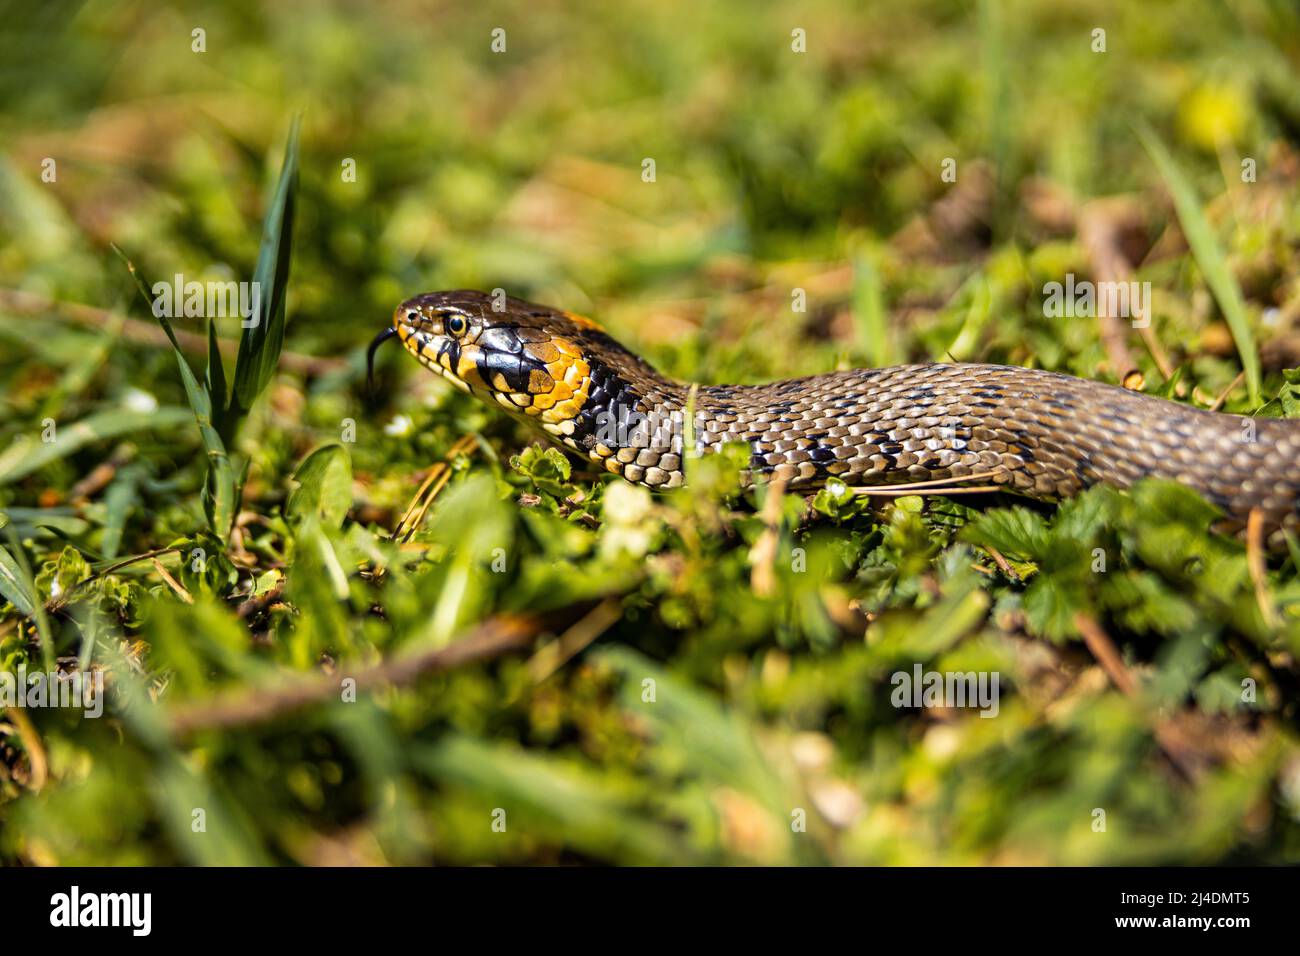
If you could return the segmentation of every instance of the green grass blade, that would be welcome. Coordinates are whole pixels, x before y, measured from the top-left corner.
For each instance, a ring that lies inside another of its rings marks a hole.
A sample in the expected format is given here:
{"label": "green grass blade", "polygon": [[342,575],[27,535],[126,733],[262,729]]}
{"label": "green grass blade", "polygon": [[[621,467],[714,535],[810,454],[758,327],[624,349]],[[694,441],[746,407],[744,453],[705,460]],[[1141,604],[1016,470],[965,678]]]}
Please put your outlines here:
{"label": "green grass blade", "polygon": [[[3,528],[11,549],[5,551],[0,562],[0,576],[4,581],[7,588],[4,592],[8,598],[10,589],[24,600],[31,609],[25,613],[34,622],[39,640],[44,667],[48,671],[52,670],[56,659],[54,641],[47,616],[29,564],[14,526],[9,523]],[[15,601],[15,608],[20,605]]]}
{"label": "green grass blade", "polygon": [[232,437],[227,432],[227,384],[224,366],[218,342],[214,320],[208,319],[208,362],[205,377],[205,382],[212,407],[214,411],[214,426],[227,442]]}
{"label": "green grass blade", "polygon": [[240,341],[226,426],[229,434],[269,382],[277,366],[284,336],[286,287],[290,268],[292,231],[295,209],[298,173],[297,169],[300,119],[296,117],[291,128],[274,197],[265,217],[259,255],[254,280],[259,291],[259,304],[256,324],[244,330]]}
{"label": "green grass blade", "polygon": [[1227,265],[1226,260],[1202,211],[1200,201],[1191,183],[1162,142],[1150,128],[1144,125],[1138,127],[1138,133],[1170,190],[1183,232],[1195,258],[1228,324],[1237,347],[1252,405],[1258,406],[1260,402],[1261,376],[1259,357],[1253,333],[1250,327],[1242,294]]}
{"label": "green grass blade", "polygon": [[201,429],[205,423],[211,424],[212,412],[210,397],[198,380],[184,355],[170,322],[166,316],[156,314],[154,310],[154,300],[145,281],[134,264],[121,248],[113,244],[112,248],[123,261],[127,268],[150,312],[160,324],[172,345],[188,400],[195,414],[199,419]]}
{"label": "green grass blade", "polygon": [[604,779],[558,757],[533,755],[502,743],[489,742],[452,734],[435,745],[417,749],[411,759],[417,769],[432,778],[489,798],[488,805],[517,808],[517,819],[529,827],[529,832],[541,832],[582,852],[612,852],[620,862],[643,865],[668,865],[692,862],[690,850],[672,829],[639,813],[634,800],[616,780]]}
{"label": "green grass blade", "polygon": [[868,249],[863,249],[853,258],[853,272],[854,278],[852,298],[857,347],[871,367],[884,367],[895,363],[890,335],[886,320],[881,279],[875,257]]}
{"label": "green grass blade", "polygon": [[[233,523],[238,496],[234,469],[226,450],[226,445],[214,419],[212,396],[207,387],[197,379],[177,340],[168,318],[155,313],[148,287],[136,267],[120,248],[113,246],[114,250],[123,259],[141,294],[171,342],[187,397],[199,428],[201,439],[208,457],[208,468],[204,484],[203,501],[205,513],[211,530],[224,541]],[[210,326],[209,335],[210,349],[215,349],[216,345]],[[224,369],[220,374],[224,391]],[[214,374],[210,366],[209,375]]]}
{"label": "green grass blade", "polygon": [[138,432],[170,428],[188,420],[190,416],[185,409],[177,407],[163,407],[147,412],[118,408],[93,414],[76,422],[58,425],[54,441],[46,442],[36,435],[21,434],[0,455],[0,487],[13,482],[54,461],[67,457],[87,445]]}
{"label": "green grass blade", "polygon": [[14,557],[4,546],[0,544],[0,595],[12,604],[23,616],[31,617],[34,613],[37,602],[35,596],[31,591],[19,565]]}
{"label": "green grass blade", "polygon": [[115,559],[118,555],[130,513],[140,504],[139,486],[146,474],[142,466],[133,465],[122,469],[115,480],[109,485],[104,496],[105,516],[103,535],[100,543],[104,559]]}

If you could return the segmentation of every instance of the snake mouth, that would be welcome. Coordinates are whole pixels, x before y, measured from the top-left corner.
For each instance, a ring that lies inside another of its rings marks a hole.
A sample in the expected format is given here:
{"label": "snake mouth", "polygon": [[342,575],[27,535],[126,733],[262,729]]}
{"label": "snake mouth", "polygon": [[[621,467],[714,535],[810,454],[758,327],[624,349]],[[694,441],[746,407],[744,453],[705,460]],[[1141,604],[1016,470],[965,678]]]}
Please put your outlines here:
{"label": "snake mouth", "polygon": [[385,342],[400,334],[397,326],[389,326],[378,334],[372,341],[367,350],[367,393],[374,395],[374,359],[377,349]]}

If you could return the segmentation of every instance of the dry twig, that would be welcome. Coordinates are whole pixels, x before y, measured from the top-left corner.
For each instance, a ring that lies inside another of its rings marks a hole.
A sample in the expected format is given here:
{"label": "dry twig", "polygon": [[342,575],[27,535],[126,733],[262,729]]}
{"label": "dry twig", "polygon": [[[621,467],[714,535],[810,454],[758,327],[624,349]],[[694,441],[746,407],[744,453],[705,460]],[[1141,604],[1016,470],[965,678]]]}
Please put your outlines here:
{"label": "dry twig", "polygon": [[319,674],[286,678],[277,685],[258,687],[221,694],[207,700],[179,704],[169,708],[166,720],[171,736],[179,738],[204,730],[227,729],[261,723],[328,700],[340,700],[342,680],[351,675],[358,691],[384,686],[403,686],[429,674],[449,671],[467,664],[492,658],[527,647],[541,627],[540,619],[524,616],[500,615],[484,621],[462,638],[442,647],[423,649],[399,655],[349,675]]}
{"label": "dry twig", "polygon": [[[1096,620],[1083,613],[1075,615],[1075,623],[1091,653],[1098,661],[1112,682],[1126,697],[1135,698],[1137,691],[1136,681],[1123,662],[1113,641]],[[1157,744],[1175,769],[1189,780],[1194,778],[1200,760],[1194,747],[1183,731],[1172,721],[1157,717],[1153,721],[1152,732]]]}
{"label": "dry twig", "polygon": [[[121,336],[130,342],[163,348],[171,346],[164,331],[157,325],[123,316],[104,309],[80,303],[65,302],[22,290],[0,287],[0,307],[18,313],[36,315],[51,315],[85,327],[101,329],[121,320]],[[318,376],[347,367],[347,361],[336,357],[316,357],[284,350],[279,357],[281,366],[301,375]],[[195,354],[206,355],[208,348],[206,335],[176,329],[177,341],[184,350]],[[222,356],[233,357],[238,350],[238,342],[219,338],[218,343]]]}

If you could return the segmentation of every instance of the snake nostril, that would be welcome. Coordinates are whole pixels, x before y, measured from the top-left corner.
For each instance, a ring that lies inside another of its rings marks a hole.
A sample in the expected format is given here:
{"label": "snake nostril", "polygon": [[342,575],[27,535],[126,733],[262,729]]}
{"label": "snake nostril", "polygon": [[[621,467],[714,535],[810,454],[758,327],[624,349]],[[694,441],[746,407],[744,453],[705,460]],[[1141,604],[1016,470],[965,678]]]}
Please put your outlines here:
{"label": "snake nostril", "polygon": [[411,322],[413,322],[417,320],[419,316],[418,312],[414,311],[408,311],[406,315],[406,319]]}

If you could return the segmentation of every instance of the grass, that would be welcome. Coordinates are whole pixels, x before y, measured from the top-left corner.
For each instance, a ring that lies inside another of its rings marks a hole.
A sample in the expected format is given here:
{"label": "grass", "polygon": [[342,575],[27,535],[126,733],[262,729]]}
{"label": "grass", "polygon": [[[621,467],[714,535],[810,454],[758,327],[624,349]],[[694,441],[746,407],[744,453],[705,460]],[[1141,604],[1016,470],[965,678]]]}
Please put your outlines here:
{"label": "grass", "polygon": [[[817,1],[792,13],[727,2],[690,9],[642,2],[579,15],[500,4],[214,11],[140,4],[64,6],[60,25],[19,19],[3,39],[0,201],[0,666],[105,673],[110,706],[99,720],[71,710],[0,710],[0,859],[9,864],[265,863],[1030,864],[1275,863],[1300,860],[1300,747],[1297,743],[1300,546],[1267,554],[1210,531],[1213,509],[1178,485],[1095,490],[1056,507],[999,496],[861,496],[835,483],[807,497],[739,487],[740,454],[690,461],[690,488],[661,496],[592,473],[393,352],[382,353],[377,395],[365,389],[365,347],[403,297],[433,288],[495,288],[592,315],[670,374],[693,382],[756,382],[881,361],[996,361],[1115,381],[1135,367],[1149,392],[1242,414],[1297,415],[1300,316],[1295,12],[1272,2],[1131,10],[1120,4],[981,3],[976,11],[935,0],[868,9]],[[1043,285],[1102,271],[1079,223],[1109,215],[1120,261],[1155,289],[1151,335],[1045,315]],[[154,318],[138,294],[179,273],[198,281],[259,281],[259,321]],[[897,678],[922,670],[999,674],[999,711],[894,707]],[[808,53],[790,50],[793,28],[806,29]],[[494,27],[507,30],[507,52],[489,50]]]}

